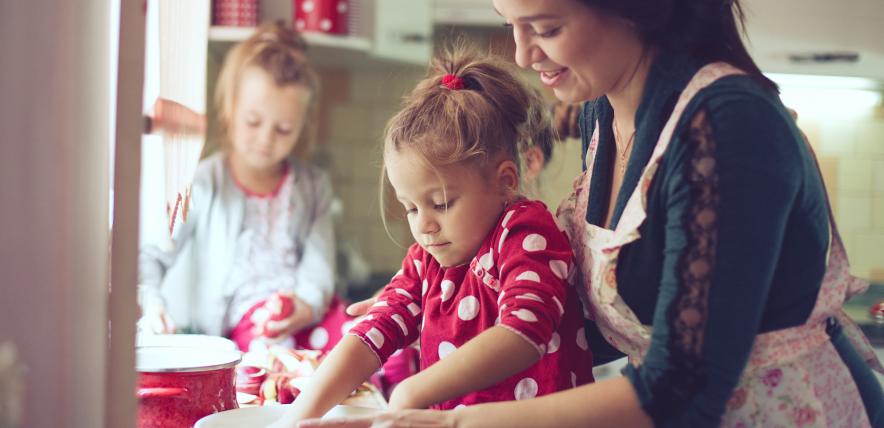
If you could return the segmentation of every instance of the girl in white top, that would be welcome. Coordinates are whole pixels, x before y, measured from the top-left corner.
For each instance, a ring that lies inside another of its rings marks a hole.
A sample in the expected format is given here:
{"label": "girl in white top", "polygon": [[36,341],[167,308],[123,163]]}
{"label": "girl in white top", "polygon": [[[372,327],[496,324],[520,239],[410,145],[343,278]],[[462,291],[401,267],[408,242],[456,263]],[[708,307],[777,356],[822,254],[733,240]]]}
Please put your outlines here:
{"label": "girl in white top", "polygon": [[[141,250],[139,264],[139,302],[143,311],[143,325],[157,332],[174,332],[176,323],[201,333],[230,336],[245,350],[256,337],[293,338],[296,346],[324,350],[339,339],[345,315],[333,297],[334,265],[334,240],[329,207],[333,196],[327,175],[296,158],[310,152],[308,125],[317,103],[318,79],[304,56],[305,43],[298,33],[277,23],[259,28],[252,37],[233,48],[223,64],[216,93],[216,104],[229,142],[222,151],[202,161],[195,175],[189,219],[173,234],[174,247],[170,252],[147,246]],[[287,299],[294,311],[271,321],[260,308],[271,296]],[[336,326],[325,325],[330,318]]]}

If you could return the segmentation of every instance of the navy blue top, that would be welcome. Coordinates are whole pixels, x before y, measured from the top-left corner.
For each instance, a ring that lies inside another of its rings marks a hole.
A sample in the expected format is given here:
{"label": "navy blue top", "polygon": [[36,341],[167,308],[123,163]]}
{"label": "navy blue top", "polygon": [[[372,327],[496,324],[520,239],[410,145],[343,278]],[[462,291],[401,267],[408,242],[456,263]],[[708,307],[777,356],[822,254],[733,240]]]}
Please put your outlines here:
{"label": "navy blue top", "polygon": [[[687,107],[649,190],[647,218],[639,229],[640,239],[622,248],[617,268],[618,292],[644,325],[654,325],[651,346],[640,368],[629,366],[623,371],[634,387],[645,410],[659,426],[716,426],[745,366],[756,334],[804,324],[812,311],[823,277],[829,240],[827,203],[823,184],[812,155],[789,114],[776,95],[769,93],[749,76],[729,76],[702,90]],[[681,91],[701,65],[683,54],[660,52],[651,68],[635,120],[636,134],[622,187],[616,199],[610,228],[616,225]],[[613,111],[606,97],[585,104],[580,123],[584,155],[597,119],[600,127],[598,149],[591,185],[586,221],[600,226],[607,212],[615,148],[612,131]],[[595,325],[588,321],[586,331],[597,365],[623,356],[603,339]],[[687,311],[701,320],[693,325],[675,322]],[[843,345],[852,353],[847,340],[838,340]],[[860,376],[872,376],[867,367]],[[877,402],[882,402],[877,382]]]}

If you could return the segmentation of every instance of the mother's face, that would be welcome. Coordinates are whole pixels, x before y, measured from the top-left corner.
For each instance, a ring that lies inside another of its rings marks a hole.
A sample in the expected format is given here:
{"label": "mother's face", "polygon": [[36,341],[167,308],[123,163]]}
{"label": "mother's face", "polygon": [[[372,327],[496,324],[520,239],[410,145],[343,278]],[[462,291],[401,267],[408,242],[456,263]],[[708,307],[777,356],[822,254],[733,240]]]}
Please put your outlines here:
{"label": "mother's face", "polygon": [[614,90],[629,79],[627,73],[641,56],[642,45],[634,26],[628,21],[588,6],[577,0],[493,0],[494,7],[512,26],[516,49],[515,60],[520,67],[533,69],[538,72],[543,83],[552,88],[557,98],[568,103],[577,103],[597,98]]}

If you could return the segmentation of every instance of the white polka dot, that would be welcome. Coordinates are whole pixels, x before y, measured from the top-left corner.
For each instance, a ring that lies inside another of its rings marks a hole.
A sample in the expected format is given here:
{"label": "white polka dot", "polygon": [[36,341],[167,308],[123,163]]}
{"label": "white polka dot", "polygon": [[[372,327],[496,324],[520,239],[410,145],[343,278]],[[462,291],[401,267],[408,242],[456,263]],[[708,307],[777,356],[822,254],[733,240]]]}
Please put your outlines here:
{"label": "white polka dot", "polygon": [[455,406],[454,410],[455,409],[465,408],[467,406],[464,404],[460,404],[456,406]]}
{"label": "white polka dot", "polygon": [[411,294],[407,291],[401,288],[395,288],[395,292],[401,295],[413,300],[413,298]]}
{"label": "white polka dot", "polygon": [[564,314],[564,309],[562,304],[556,296],[553,296],[553,299],[557,306],[560,314],[560,316]]}
{"label": "white polka dot", "polygon": [[508,211],[503,220],[502,225],[505,228],[508,222],[511,218],[515,211],[513,210],[509,210],[511,211]]}
{"label": "white polka dot", "polygon": [[541,251],[547,249],[547,244],[546,239],[542,236],[538,234],[529,234],[523,241],[522,246],[525,251],[533,252],[534,251]]}
{"label": "white polka dot", "polygon": [[588,345],[586,337],[585,338],[584,328],[580,328],[577,332],[576,341],[577,345],[584,351],[588,350]]}
{"label": "white polka dot", "polygon": [[420,261],[416,260],[414,260],[414,265],[417,271],[418,275],[422,275],[422,265]]}
{"label": "white polka dot", "polygon": [[327,19],[322,19],[320,22],[320,29],[324,31],[328,31],[332,28],[332,24],[330,20],[326,18]]}
{"label": "white polka dot", "polygon": [[518,382],[514,391],[516,400],[523,400],[535,398],[537,394],[538,390],[538,384],[534,379],[530,378],[525,378]]}
{"label": "white polka dot", "polygon": [[577,382],[576,375],[573,371],[570,373],[571,377],[572,387],[576,387],[577,386]]}
{"label": "white polka dot", "polygon": [[356,321],[347,321],[342,324],[341,331],[342,334],[348,334],[350,330],[354,325]]}
{"label": "white polka dot", "polygon": [[515,316],[521,320],[527,322],[535,322],[538,320],[536,316],[532,311],[525,309],[521,309],[510,312]]}
{"label": "white polka dot", "polygon": [[501,291],[497,300],[497,303],[499,307],[500,305],[505,293],[504,291]]}
{"label": "white polka dot", "polygon": [[421,310],[419,306],[413,302],[407,306],[407,307],[410,312],[413,316],[418,316],[416,315],[420,314]]}
{"label": "white polka dot", "polygon": [[461,299],[461,300],[458,306],[458,316],[461,320],[465,321],[469,321],[473,319],[478,315],[479,309],[479,302],[477,298],[473,296],[468,296]]}
{"label": "white polka dot", "polygon": [[525,280],[529,281],[540,282],[540,278],[538,274],[536,272],[532,271],[525,271],[518,275],[516,279],[517,281],[520,280]]}
{"label": "white polka dot", "polygon": [[441,298],[443,302],[444,302],[451,298],[454,292],[455,285],[452,281],[448,280],[443,280],[441,283],[442,294]]}
{"label": "white polka dot", "polygon": [[560,335],[556,332],[554,332],[549,342],[548,343],[548,350],[547,352],[551,354],[556,352],[559,349],[560,345],[560,339],[561,341]]}
{"label": "white polka dot", "polygon": [[296,27],[299,31],[303,31],[304,30],[306,26],[306,22],[302,19],[297,19],[295,25],[296,23]]}
{"label": "white polka dot", "polygon": [[498,250],[499,254],[502,250],[502,247],[506,238],[507,238],[509,231],[509,229],[505,228],[504,229],[500,237],[498,246]]}
{"label": "white polka dot", "polygon": [[329,336],[328,332],[325,328],[321,327],[316,327],[311,333],[309,337],[309,342],[311,347],[315,349],[320,350],[324,348],[328,343]]}
{"label": "white polka dot", "polygon": [[519,295],[515,298],[520,299],[522,299],[535,301],[537,302],[544,303],[543,299],[535,294],[533,293],[527,293]]}
{"label": "white polka dot", "polygon": [[393,314],[395,315],[392,315],[392,319],[398,324],[403,333],[403,335],[408,335],[408,330],[404,320],[401,315],[397,314]]}
{"label": "white polka dot", "polygon": [[550,260],[549,264],[550,268],[557,278],[565,280],[567,278],[568,270],[568,266],[565,261],[557,260]]}
{"label": "white polka dot", "polygon": [[338,2],[337,9],[340,14],[347,13],[348,9],[348,4],[344,1]]}
{"label": "white polka dot", "polygon": [[372,343],[377,349],[381,349],[384,344],[384,337],[382,333],[378,329],[373,327],[366,334],[369,339]]}
{"label": "white polka dot", "polygon": [[372,303],[372,307],[388,307],[388,305],[387,301],[382,300],[378,300],[380,301],[376,301],[373,305]]}
{"label": "white polka dot", "polygon": [[395,278],[402,275],[403,273],[403,269],[400,268],[393,277],[394,278]]}
{"label": "white polka dot", "polygon": [[479,264],[483,269],[487,271],[491,269],[494,265],[493,256],[492,251],[490,251],[479,258]]}
{"label": "white polka dot", "polygon": [[426,280],[425,279],[422,283],[422,296],[426,295],[426,294],[428,287],[428,281]]}
{"label": "white polka dot", "polygon": [[315,7],[313,1],[309,0],[302,2],[302,10],[305,12],[309,13],[313,11]]}
{"label": "white polka dot", "polygon": [[449,355],[457,349],[455,345],[446,341],[444,341],[439,344],[438,350],[439,360],[443,359]]}

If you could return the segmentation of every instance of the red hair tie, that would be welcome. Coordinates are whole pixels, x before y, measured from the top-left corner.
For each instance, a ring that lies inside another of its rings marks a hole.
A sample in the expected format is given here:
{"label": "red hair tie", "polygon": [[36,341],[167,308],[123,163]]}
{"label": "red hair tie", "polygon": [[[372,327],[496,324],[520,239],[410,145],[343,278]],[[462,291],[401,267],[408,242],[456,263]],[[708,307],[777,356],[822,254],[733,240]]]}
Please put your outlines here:
{"label": "red hair tie", "polygon": [[465,88],[465,84],[463,78],[456,76],[452,74],[445,74],[442,79],[442,85],[450,90],[460,90]]}

